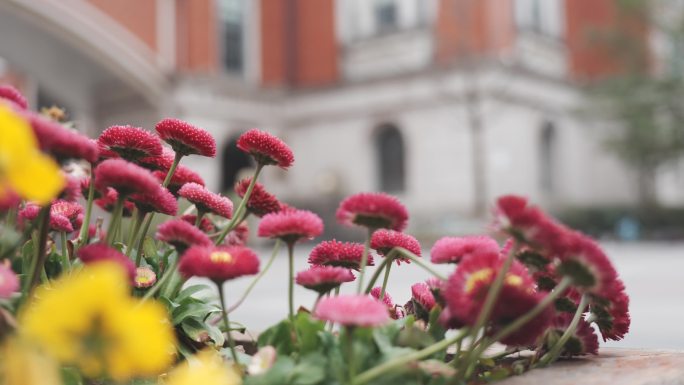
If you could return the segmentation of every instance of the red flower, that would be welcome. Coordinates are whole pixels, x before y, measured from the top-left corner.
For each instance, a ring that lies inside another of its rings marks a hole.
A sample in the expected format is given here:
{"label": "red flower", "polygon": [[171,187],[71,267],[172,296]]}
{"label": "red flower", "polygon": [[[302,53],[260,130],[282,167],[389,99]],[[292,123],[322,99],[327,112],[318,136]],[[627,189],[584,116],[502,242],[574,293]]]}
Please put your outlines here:
{"label": "red flower", "polygon": [[603,296],[607,296],[607,291],[612,288],[614,283],[617,279],[617,273],[609,259],[605,254],[597,243],[588,237],[578,232],[568,232],[568,238],[567,245],[560,256],[561,263],[556,267],[556,273],[562,276],[570,276],[573,280],[573,284],[579,291],[584,291]]}
{"label": "red flower", "polygon": [[30,123],[37,137],[41,149],[53,155],[58,161],[62,162],[68,159],[83,159],[93,163],[97,161],[98,157],[98,150],[96,142],[91,140],[85,136],[56,122],[47,119],[35,113],[26,112],[25,116]]}
{"label": "red flower", "polygon": [[323,298],[317,306],[314,312],[314,317],[324,321],[328,321],[340,324],[346,326],[371,327],[385,325],[390,319],[386,306],[372,297],[363,295],[339,295],[341,296]]}
{"label": "red flower", "polygon": [[460,238],[454,237],[444,237],[438,240],[433,246],[430,253],[431,257],[431,262],[436,264],[453,263],[459,263],[461,259],[468,255],[477,254],[498,254],[500,250],[497,242],[491,238],[484,236],[469,236]]}
{"label": "red flower", "polygon": [[[119,195],[115,189],[111,188],[107,188],[106,193],[100,198],[94,200],[95,204],[104,210],[111,213],[114,209],[114,207]],[[122,216],[127,217],[133,216],[132,215],[135,205],[131,202],[127,200],[124,202],[124,206]]]}
{"label": "red flower", "polygon": [[206,131],[189,123],[176,119],[167,118],[162,120],[156,124],[155,128],[160,137],[172,147],[176,153],[179,153],[184,156],[196,154],[207,157],[215,157],[216,153],[216,144],[213,136]]}
{"label": "red flower", "polygon": [[416,306],[414,307],[418,310],[417,313],[421,319],[427,319],[430,311],[435,306],[436,302],[431,290],[427,283],[420,282],[411,286],[412,300]]}
{"label": "red flower", "polygon": [[390,195],[383,193],[360,193],[348,197],[341,202],[336,214],[337,220],[341,223],[347,225],[358,225],[373,228],[386,228],[398,231],[402,231],[406,228],[408,220],[408,212],[402,203],[396,198]]}
{"label": "red flower", "polygon": [[174,161],[175,155],[174,151],[166,147],[162,147],[161,154],[154,156],[145,157],[137,159],[136,162],[139,165],[150,170],[155,171],[159,170],[165,173],[170,169]]}
{"label": "red flower", "polygon": [[134,281],[136,273],[136,268],[134,263],[126,256],[115,249],[104,244],[94,243],[80,248],[77,253],[78,257],[85,264],[95,263],[103,261],[108,261],[115,262],[125,269],[132,283]]}
{"label": "red flower", "polygon": [[[503,264],[505,258],[495,254],[484,254],[466,256],[457,267],[455,272],[447,282],[444,294],[450,313],[460,324],[473,325],[478,317],[491,286]],[[523,265],[517,261],[513,261],[492,311],[490,318],[489,334],[494,334],[501,328],[528,312],[540,302],[543,296],[536,291],[534,282]],[[507,345],[517,345],[533,344],[546,328],[553,314],[553,309],[549,307],[515,332],[504,338],[501,342]]]}
{"label": "red flower", "polygon": [[116,153],[120,157],[130,161],[134,161],[141,158],[159,156],[163,153],[161,143],[158,137],[152,133],[141,128],[125,125],[127,126],[111,126],[102,132],[97,141],[100,151],[111,151]]}
{"label": "red flower", "polygon": [[148,170],[122,159],[108,159],[99,164],[94,170],[95,178],[95,187],[104,192],[108,186],[117,191],[119,195],[127,196],[131,194],[155,194],[160,188],[158,181]]}
{"label": "red flower", "polygon": [[[363,244],[358,243],[342,242],[333,239],[329,241],[324,241],[315,246],[310,253],[308,261],[311,265],[334,266],[343,267],[356,270],[360,270],[361,261],[364,248]],[[374,262],[372,256],[368,254],[367,266],[373,266]]]}
{"label": "red flower", "polygon": [[157,279],[156,275],[154,271],[147,267],[139,267],[136,269],[136,273],[134,281],[134,287],[141,289],[148,288],[152,286],[156,283]]}
{"label": "red flower", "polygon": [[[79,229],[82,223],[82,208],[78,203],[60,200],[54,202],[51,206],[49,223],[51,231],[64,232],[68,233]],[[32,203],[28,203],[25,208],[19,212],[19,217],[22,221],[34,221],[38,216],[40,211],[40,207]]]}
{"label": "red flower", "polygon": [[182,275],[187,278],[194,276],[205,277],[217,282],[221,282],[242,276],[249,275],[253,275],[259,273],[259,260],[256,254],[249,248],[237,246],[217,247],[212,247],[194,246],[186,251],[182,257],[179,266],[179,270]]}
{"label": "red flower", "polygon": [[[267,192],[261,183],[255,183],[254,187],[247,203],[247,208],[250,212],[259,217],[262,217],[267,214],[280,211],[281,205],[277,198],[273,195]],[[246,178],[235,184],[235,191],[240,198],[244,197],[252,178]]]}
{"label": "red flower", "polygon": [[296,283],[304,287],[322,294],[328,292],[346,282],[351,282],[356,279],[350,270],[342,267],[322,266],[313,266],[306,270],[298,273],[295,278]]}
{"label": "red flower", "polygon": [[590,304],[590,310],[595,318],[595,322],[598,326],[604,340],[613,340],[617,341],[623,339],[624,335],[628,333],[631,322],[631,318],[629,312],[629,298],[624,289],[624,285],[621,280],[617,279],[605,293],[606,297],[600,298],[593,298]]}
{"label": "red flower", "polygon": [[8,101],[12,103],[21,109],[26,110],[28,107],[28,103],[25,97],[14,87],[10,85],[0,85],[0,98]]}
{"label": "red flower", "polygon": [[259,224],[258,231],[258,236],[270,238],[279,238],[288,243],[292,243],[302,239],[311,239],[320,235],[323,231],[323,223],[320,217],[311,211],[303,210],[293,210],[268,214],[263,217]]}
{"label": "red flower", "polygon": [[237,147],[241,150],[253,156],[257,163],[264,165],[277,165],[285,170],[290,167],[294,161],[294,156],[291,149],[283,141],[267,132],[256,129],[252,129],[239,136],[237,143]]}
{"label": "red flower", "polygon": [[13,191],[5,189],[0,196],[0,213],[16,207],[20,204],[21,198]]}
{"label": "red flower", "polygon": [[[205,184],[204,180],[197,173],[190,169],[182,165],[178,165],[173,175],[167,188],[175,195],[177,195],[179,190],[186,184],[191,183],[195,183],[204,186]],[[168,171],[154,171],[153,174],[157,179],[160,183],[164,181]]]}
{"label": "red flower", "polygon": [[[567,357],[590,354],[597,355],[599,346],[598,339],[592,326],[583,319],[581,319],[575,331],[570,338],[561,351],[561,355]],[[569,326],[573,318],[572,314],[562,313],[556,316],[551,326],[551,336],[556,337],[551,339],[547,342],[556,342]]]}
{"label": "red flower", "polygon": [[178,205],[176,198],[165,188],[159,187],[155,193],[151,194],[131,194],[130,199],[142,213],[155,212],[171,216],[177,215]]}
{"label": "red flower", "polygon": [[236,246],[243,246],[247,243],[249,236],[249,227],[244,223],[242,223],[234,229],[229,232],[224,242],[225,245]]}
{"label": "red flower", "polygon": [[[394,247],[401,247],[409,251],[418,256],[421,256],[421,247],[418,241],[413,236],[392,230],[381,229],[374,232],[371,238],[371,248],[377,251],[381,255],[386,256]],[[410,263],[410,259],[406,258],[396,258],[397,265],[403,262]]]}
{"label": "red flower", "polygon": [[196,183],[187,183],[179,189],[178,194],[192,203],[197,207],[198,212],[210,213],[210,212],[225,218],[232,218],[233,203],[226,197],[213,193],[205,188],[201,185]]}
{"label": "red flower", "polygon": [[[212,233],[216,232],[216,227],[206,216],[201,219],[199,227],[200,231],[201,230],[205,233]],[[197,216],[193,214],[184,214],[179,219],[183,220],[193,225],[196,224]]]}
{"label": "red flower", "polygon": [[213,244],[209,237],[200,230],[194,226],[181,219],[174,219],[163,223],[157,228],[156,238],[161,241],[165,242],[175,247],[179,254],[180,254],[188,248],[194,246],[202,246],[207,247]]}
{"label": "red flower", "polygon": [[395,305],[391,296],[386,290],[381,301],[380,296],[382,288],[378,286],[371,289],[370,295],[375,299],[381,302],[386,306],[389,316],[393,319],[398,319],[403,317],[404,315],[400,308]]}

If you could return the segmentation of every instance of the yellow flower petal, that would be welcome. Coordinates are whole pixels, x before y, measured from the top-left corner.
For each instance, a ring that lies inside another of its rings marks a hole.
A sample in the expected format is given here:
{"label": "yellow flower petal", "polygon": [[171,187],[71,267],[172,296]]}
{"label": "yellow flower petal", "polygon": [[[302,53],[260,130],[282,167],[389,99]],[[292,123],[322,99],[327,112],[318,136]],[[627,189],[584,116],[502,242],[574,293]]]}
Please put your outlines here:
{"label": "yellow flower petal", "polygon": [[235,369],[228,365],[221,358],[215,351],[208,350],[204,350],[181,364],[172,371],[164,382],[165,385],[194,385],[198,384],[207,385],[240,385],[243,381]]}
{"label": "yellow flower petal", "polygon": [[36,152],[30,157],[23,160],[21,164],[13,165],[6,170],[6,177],[14,191],[21,196],[28,200],[34,201],[39,204],[44,204],[55,198],[64,187],[65,183],[64,176],[60,173],[60,169],[52,159],[41,153]]}

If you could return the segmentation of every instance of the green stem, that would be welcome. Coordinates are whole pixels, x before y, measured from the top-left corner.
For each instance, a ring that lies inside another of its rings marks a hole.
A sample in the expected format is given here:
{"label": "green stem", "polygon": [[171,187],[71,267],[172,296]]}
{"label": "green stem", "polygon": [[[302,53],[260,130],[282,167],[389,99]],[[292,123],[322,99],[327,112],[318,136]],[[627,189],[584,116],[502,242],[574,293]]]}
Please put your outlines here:
{"label": "green stem", "polygon": [[238,357],[235,348],[235,343],[232,337],[230,327],[229,317],[225,307],[225,296],[222,283],[217,281],[216,284],[218,288],[219,295],[222,312],[222,316],[231,353],[234,362],[237,366],[239,363]]}
{"label": "green stem", "polygon": [[228,233],[234,229],[240,223],[243,212],[246,208],[247,203],[251,195],[255,185],[258,177],[264,165],[260,163],[258,163],[249,185],[244,195],[237,208],[234,212],[231,220],[224,230],[220,233],[219,237],[216,239],[215,244],[218,245],[223,242]]}
{"label": "green stem", "polygon": [[236,309],[241,305],[255,286],[259,280],[263,277],[270,268],[274,261],[279,251],[282,242],[280,240],[276,240],[273,251],[270,257],[265,266],[253,280],[247,288],[242,295],[239,300],[226,310],[229,313],[233,312]]}
{"label": "green stem", "polygon": [[48,204],[40,210],[38,219],[39,221],[38,244],[34,246],[36,250],[35,259],[31,269],[28,290],[25,292],[27,293],[33,290],[39,282],[41,274],[43,270],[45,262],[47,256],[46,252],[50,221],[50,216],[51,204]]}
{"label": "green stem", "polygon": [[380,294],[379,299],[381,302],[384,298],[387,285],[392,265],[392,261],[390,259],[390,262],[386,265],[385,272]]}
{"label": "green stem", "polygon": [[[93,176],[91,172],[88,194],[86,205],[86,209],[82,226],[81,227],[79,237],[79,247],[80,247],[88,243],[90,220],[91,222],[92,209],[94,198],[95,189]],[[92,164],[91,169],[92,171]]]}
{"label": "green stem", "polygon": [[[371,279],[366,287],[365,293],[368,294],[370,293],[373,287],[373,286],[390,261],[393,257],[393,253],[395,250],[393,249],[376,269]],[[389,257],[392,256],[392,258]]]}
{"label": "green stem", "polygon": [[168,171],[166,176],[162,184],[162,186],[166,188],[169,184],[181,159],[184,156],[176,151],[174,158],[174,160],[171,166]]}
{"label": "green stem", "polygon": [[60,232],[60,235],[62,247],[62,255],[61,253],[63,269],[65,271],[70,269],[70,263],[68,250],[67,243],[67,236],[66,232]]}
{"label": "green stem", "polygon": [[[332,321],[331,320],[328,326],[328,331],[331,333],[334,327],[334,322]],[[337,296],[339,295],[341,286],[337,286],[334,291],[336,297]]]}
{"label": "green stem", "polygon": [[163,287],[173,274],[177,267],[178,263],[178,259],[175,259],[165,270],[162,276],[151,289],[148,290],[142,298],[142,301],[146,301],[147,299],[151,298]]}
{"label": "green stem", "polygon": [[565,345],[575,332],[589,301],[589,296],[585,293],[582,297],[579,305],[570,324],[561,337],[551,349],[551,350],[544,355],[539,362],[539,366],[545,366],[557,359]]}
{"label": "green stem", "polygon": [[205,213],[203,210],[197,209],[197,213],[195,223],[195,227],[202,229],[201,228],[201,223],[202,219],[205,214]]}
{"label": "green stem", "polygon": [[354,326],[346,326],[345,329],[345,335],[343,340],[345,347],[345,353],[347,361],[348,371],[348,384],[353,384],[355,379],[356,371],[356,363],[353,346],[353,340]]}
{"label": "green stem", "polygon": [[288,272],[288,290],[289,318],[294,326],[294,242],[290,242],[287,244],[288,252],[288,261],[289,265]]}
{"label": "green stem", "polygon": [[373,233],[375,229],[373,228],[368,228],[366,238],[364,244],[364,248],[362,256],[359,274],[358,279],[357,294],[361,294],[363,288],[363,284],[365,269],[367,265],[370,248],[370,241]]}
{"label": "green stem", "polygon": [[147,233],[148,233],[152,220],[154,213],[150,211],[147,216],[144,222],[143,228],[138,238],[137,246],[135,264],[136,262],[136,267],[139,267],[142,260],[143,245]]}
{"label": "green stem", "polygon": [[315,310],[322,297],[323,297],[325,293],[323,292],[319,292],[314,303],[312,307],[312,313]]}
{"label": "green stem", "polygon": [[404,257],[409,259],[428,272],[437,278],[444,281],[448,278],[436,271],[425,263],[422,258],[416,255],[405,248],[397,247],[398,253]]}
{"label": "green stem", "polygon": [[[126,245],[126,256],[130,257],[133,249],[133,244],[134,244],[146,213],[139,210],[137,210],[134,216],[133,222],[133,226],[129,233],[129,236]],[[140,265],[137,262],[136,267]]]}
{"label": "green stem", "polygon": [[358,375],[352,383],[352,385],[362,385],[384,374],[395,370],[413,361],[419,360],[446,349],[452,344],[457,343],[465,337],[466,337],[468,330],[465,329],[451,339],[444,339],[419,351],[412,353],[400,356],[368,370]]}
{"label": "green stem", "polygon": [[106,240],[106,244],[111,246],[114,242],[115,236],[118,231],[119,226],[118,225],[120,220],[122,216],[125,196],[119,195],[115,204],[112,214],[111,220],[107,230]]}

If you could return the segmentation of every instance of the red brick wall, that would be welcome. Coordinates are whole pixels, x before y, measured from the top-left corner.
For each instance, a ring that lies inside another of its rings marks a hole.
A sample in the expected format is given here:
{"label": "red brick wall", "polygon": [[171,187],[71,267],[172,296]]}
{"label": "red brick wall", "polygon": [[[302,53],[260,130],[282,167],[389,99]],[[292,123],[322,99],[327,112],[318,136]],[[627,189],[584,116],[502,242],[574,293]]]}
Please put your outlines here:
{"label": "red brick wall", "polygon": [[218,51],[218,39],[217,18],[214,0],[176,0],[176,13],[177,47],[176,52],[178,69],[195,72],[216,72],[219,66]]}
{"label": "red brick wall", "polygon": [[[583,80],[589,80],[601,78],[623,72],[628,69],[645,69],[648,65],[648,50],[647,46],[648,32],[647,24],[638,14],[619,7],[615,0],[565,0],[566,14],[566,38],[568,46],[568,65],[571,76],[576,79]],[[617,40],[621,44],[629,42],[629,48],[614,46]]]}
{"label": "red brick wall", "polygon": [[86,0],[90,3],[115,20],[135,35],[151,49],[156,52],[157,46],[157,26],[156,24],[157,0]]}

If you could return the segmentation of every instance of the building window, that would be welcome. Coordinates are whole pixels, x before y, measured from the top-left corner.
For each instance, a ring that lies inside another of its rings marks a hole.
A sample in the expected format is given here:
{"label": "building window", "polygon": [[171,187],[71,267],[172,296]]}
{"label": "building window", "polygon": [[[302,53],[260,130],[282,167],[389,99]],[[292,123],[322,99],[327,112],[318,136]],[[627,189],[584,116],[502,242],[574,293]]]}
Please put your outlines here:
{"label": "building window", "polygon": [[243,39],[244,23],[244,0],[220,0],[218,3],[220,20],[222,64],[227,71],[234,72],[242,72],[244,63],[244,43]]}
{"label": "building window", "polygon": [[401,192],[405,190],[405,151],[403,139],[401,133],[397,127],[391,124],[384,124],[379,127],[375,140],[378,168],[379,190],[387,192]]}
{"label": "building window", "polygon": [[545,192],[550,193],[554,191],[555,168],[556,166],[555,156],[557,136],[555,125],[551,122],[545,122],[541,130],[540,145],[540,157],[539,161],[540,169],[540,183],[541,189]]}
{"label": "building window", "polygon": [[252,157],[237,148],[237,143],[238,135],[230,139],[222,149],[221,160],[221,191],[226,192],[232,191],[236,182],[237,182],[241,172],[246,169],[255,167]]}
{"label": "building window", "polygon": [[376,29],[379,34],[394,31],[397,27],[397,6],[394,0],[376,0],[375,5],[375,20],[377,28]]}

